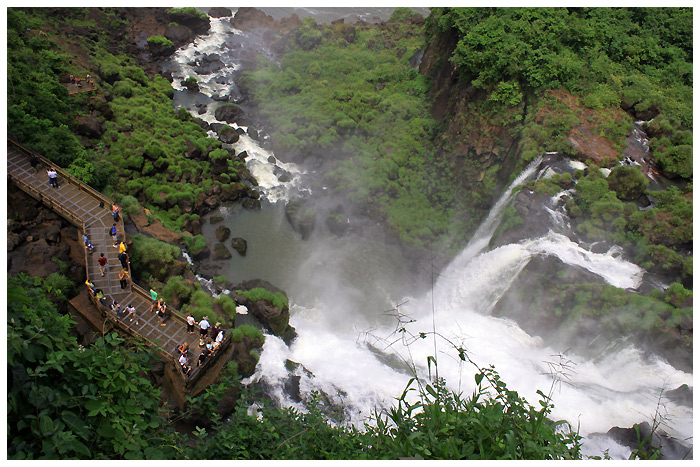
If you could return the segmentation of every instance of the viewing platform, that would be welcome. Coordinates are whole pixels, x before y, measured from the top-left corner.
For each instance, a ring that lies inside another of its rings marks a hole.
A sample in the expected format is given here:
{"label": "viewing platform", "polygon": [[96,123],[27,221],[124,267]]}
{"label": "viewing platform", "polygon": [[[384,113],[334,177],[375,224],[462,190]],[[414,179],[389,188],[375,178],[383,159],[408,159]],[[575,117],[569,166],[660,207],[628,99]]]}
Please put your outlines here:
{"label": "viewing platform", "polygon": [[[151,294],[133,282],[129,264],[129,283],[123,291],[118,277],[122,269],[118,254],[118,247],[114,246],[109,230],[115,222],[112,215],[112,201],[44,158],[8,138],[7,155],[8,178],[19,188],[55,211],[78,228],[81,233],[79,240],[83,245],[82,234],[86,234],[94,247],[92,254],[84,248],[86,276],[104,295],[104,305],[90,292],[90,299],[105,320],[102,332],[106,332],[106,324],[145,342],[165,360],[173,363],[186,388],[191,388],[207,369],[213,366],[220,355],[224,355],[232,337],[229,331],[225,331],[225,339],[217,351],[200,367],[196,366],[200,353],[199,342],[199,327],[195,325],[195,333],[187,334],[185,317],[177,310],[168,306],[164,326],[157,314],[150,311],[152,303]],[[179,355],[176,347],[187,342],[191,350],[188,358],[191,371],[186,377],[178,363]],[[118,316],[108,308],[113,299],[124,308],[130,304],[136,309],[134,321],[130,321],[124,312]],[[49,186],[47,171],[49,167],[54,167],[58,174],[59,188]],[[123,220],[121,214],[117,223],[118,240],[127,243]],[[101,276],[97,260],[102,252],[108,258],[105,275]],[[32,167],[32,155],[36,158],[34,162],[36,167]]]}

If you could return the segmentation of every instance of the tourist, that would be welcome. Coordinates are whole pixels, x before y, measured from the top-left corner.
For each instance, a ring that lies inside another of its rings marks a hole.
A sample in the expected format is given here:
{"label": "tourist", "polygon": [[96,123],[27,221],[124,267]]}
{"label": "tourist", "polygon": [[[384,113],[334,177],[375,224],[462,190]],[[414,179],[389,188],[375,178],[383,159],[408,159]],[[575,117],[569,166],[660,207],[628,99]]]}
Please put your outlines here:
{"label": "tourist", "polygon": [[163,300],[164,299],[160,299],[157,306],[157,314],[161,321],[161,326],[165,326],[166,308],[166,306]]}
{"label": "tourist", "polygon": [[120,262],[122,267],[124,270],[128,270],[129,261],[128,260],[128,255],[124,252],[125,253],[120,253],[118,254],[118,258]]}
{"label": "tourist", "polygon": [[207,358],[210,354],[211,353],[209,349],[205,347],[200,354],[198,359],[198,363],[197,365],[198,367],[205,363],[205,362]]}
{"label": "tourist", "polygon": [[89,254],[92,254],[94,248],[89,239],[87,235],[83,234],[83,239],[85,246],[88,251]]}
{"label": "tourist", "polygon": [[189,334],[193,334],[194,330],[195,320],[192,314],[193,313],[189,313],[186,319],[187,323],[187,333]]}
{"label": "tourist", "polygon": [[119,251],[118,249],[119,254],[125,253],[127,249],[127,248],[123,240],[119,243]]}
{"label": "tourist", "polygon": [[116,223],[111,227],[109,232],[113,239],[113,245],[116,249],[117,245],[117,230]]}
{"label": "tourist", "polygon": [[35,173],[38,173],[39,169],[38,170],[38,166],[40,162],[39,158],[34,154],[32,153],[30,156],[30,163],[31,167],[35,170]]}
{"label": "tourist", "polygon": [[179,358],[179,362],[183,371],[183,372],[186,376],[190,373],[191,369],[187,364],[188,362],[187,358],[183,353]]}
{"label": "tourist", "polygon": [[128,317],[130,322],[131,322],[135,319],[136,320],[135,324],[138,325],[138,318],[136,314],[136,310],[132,303],[130,305],[126,307],[124,311],[126,312],[126,317]]}
{"label": "tourist", "polygon": [[184,343],[179,346],[178,347],[177,349],[181,356],[187,356],[187,355],[189,351],[189,345],[188,343]]}
{"label": "tourist", "polygon": [[85,283],[88,287],[90,291],[94,294],[95,294],[96,289],[94,283],[93,283],[88,279],[86,279]]}
{"label": "tourist", "polygon": [[106,306],[106,299],[102,290],[100,289],[96,289],[95,292],[95,297],[97,298],[101,305]]}
{"label": "tourist", "polygon": [[200,329],[200,336],[202,337],[206,337],[210,324],[208,321],[208,316],[204,316],[204,318],[200,321],[199,325]]}
{"label": "tourist", "polygon": [[104,276],[105,274],[107,259],[104,255],[104,253],[101,253],[100,257],[98,259],[98,263],[100,268],[101,274],[101,276]]}
{"label": "tourist", "polygon": [[53,167],[51,167],[47,170],[47,174],[49,178],[49,185],[55,188],[58,188],[57,173]]}
{"label": "tourist", "polygon": [[119,207],[115,204],[113,204],[112,207],[112,215],[115,223],[119,221]]}
{"label": "tourist", "polygon": [[216,336],[220,330],[221,324],[220,322],[217,322],[215,325],[210,328],[210,336],[212,340],[216,338]]}
{"label": "tourist", "polygon": [[124,290],[126,289],[128,282],[128,274],[126,270],[122,270],[119,274],[119,278],[121,289]]}
{"label": "tourist", "polygon": [[220,344],[224,341],[224,331],[222,330],[220,330],[217,335],[216,337],[216,341],[219,345]]}
{"label": "tourist", "polygon": [[211,339],[207,339],[206,347],[210,352],[213,351],[214,345],[212,340]]}
{"label": "tourist", "polygon": [[204,349],[206,345],[205,338],[200,336],[199,343],[199,347],[200,349]]}
{"label": "tourist", "polygon": [[152,288],[150,290],[151,299],[155,302],[156,301],[158,297],[158,293]]}
{"label": "tourist", "polygon": [[119,315],[122,311],[122,309],[120,305],[116,300],[114,298],[110,306],[111,310],[117,315]]}

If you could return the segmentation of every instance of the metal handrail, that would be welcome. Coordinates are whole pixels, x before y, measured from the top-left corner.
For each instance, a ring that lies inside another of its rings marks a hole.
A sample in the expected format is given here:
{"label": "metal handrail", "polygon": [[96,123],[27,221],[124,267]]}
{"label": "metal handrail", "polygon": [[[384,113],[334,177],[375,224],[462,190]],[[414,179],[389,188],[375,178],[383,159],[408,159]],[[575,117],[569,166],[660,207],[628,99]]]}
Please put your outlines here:
{"label": "metal handrail", "polygon": [[[230,344],[232,333],[226,329],[225,334],[225,339],[215,356],[207,360],[202,366],[193,368],[189,376],[184,375],[178,360],[156,343],[147,338],[129,325],[110,313],[90,291],[88,295],[91,301],[109,321],[130,334],[144,341],[150,346],[165,360],[172,360],[178,369],[178,373],[186,385],[190,386],[196,382],[204,372]],[[88,194],[98,201],[108,206],[112,205],[113,201],[39,154],[9,138],[8,142],[27,155],[33,155],[44,164],[54,168],[58,174],[81,191]],[[31,196],[62,215],[81,230],[83,234],[87,235],[85,221],[54,201],[51,197],[47,197],[43,193],[12,174],[8,174],[11,180],[13,181]],[[126,269],[129,274],[131,291],[151,300],[151,294],[134,282],[129,264]],[[186,317],[177,310],[166,304],[166,310],[177,320],[186,323]],[[120,215],[118,224],[126,243],[127,237],[122,216]],[[85,269],[87,274],[89,270],[88,257],[88,251],[84,247]]]}
{"label": "metal handrail", "polygon": [[62,177],[78,187],[80,191],[83,191],[89,194],[97,200],[105,203],[105,205],[110,205],[114,202],[101,193],[67,172],[59,166],[43,156],[35,152],[10,138],[7,138],[8,142],[23,152],[28,155],[32,155],[38,158],[43,164],[54,168]]}

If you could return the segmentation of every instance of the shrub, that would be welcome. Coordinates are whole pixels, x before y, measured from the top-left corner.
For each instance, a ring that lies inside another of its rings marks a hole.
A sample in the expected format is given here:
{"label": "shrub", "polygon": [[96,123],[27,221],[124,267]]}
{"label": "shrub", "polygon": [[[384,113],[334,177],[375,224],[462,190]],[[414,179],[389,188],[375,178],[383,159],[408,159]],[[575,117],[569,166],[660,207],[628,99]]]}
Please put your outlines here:
{"label": "shrub", "polygon": [[249,338],[250,340],[254,342],[258,339],[262,342],[264,342],[264,336],[261,331],[257,328],[253,326],[249,325],[242,325],[237,327],[232,330],[232,337],[231,337],[234,342],[241,342],[244,336]]}
{"label": "shrub", "polygon": [[252,301],[264,300],[283,310],[289,307],[288,301],[286,296],[279,292],[274,293],[269,291],[266,289],[259,287],[247,291],[237,290],[236,293],[245,297]]}
{"label": "shrub", "polygon": [[167,48],[174,46],[173,42],[163,36],[152,36],[147,39],[147,43],[160,46]]}

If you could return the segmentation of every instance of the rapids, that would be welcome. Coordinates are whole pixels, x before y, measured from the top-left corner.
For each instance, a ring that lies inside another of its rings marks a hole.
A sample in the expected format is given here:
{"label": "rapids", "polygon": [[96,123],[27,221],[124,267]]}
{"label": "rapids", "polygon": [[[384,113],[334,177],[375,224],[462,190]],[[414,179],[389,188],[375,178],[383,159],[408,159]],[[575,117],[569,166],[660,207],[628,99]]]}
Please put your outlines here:
{"label": "rapids", "polygon": [[[667,400],[659,405],[662,391],[693,383],[692,374],[679,371],[660,359],[645,358],[643,352],[620,338],[593,358],[580,356],[564,348],[552,348],[539,337],[528,335],[512,320],[491,316],[489,312],[534,255],[555,255],[565,264],[583,267],[616,287],[637,289],[645,270],[610,251],[604,254],[589,252],[567,236],[566,212],[552,209],[552,230],[543,237],[487,250],[489,242],[516,185],[537,176],[541,160],[534,161],[509,187],[463,251],[443,271],[412,270],[395,245],[387,244],[378,229],[337,238],[320,226],[308,241],[302,241],[284,219],[284,202],[297,195],[314,196],[305,186],[305,168],[282,162],[284,155],[269,153],[246,135],[232,149],[249,152],[248,166],[258,181],[264,200],[261,212],[224,208],[219,211],[233,236],[242,236],[250,242],[247,257],[234,256],[221,271],[233,283],[256,278],[266,280],[287,291],[290,301],[291,324],[299,335],[289,346],[273,335],[267,335],[257,371],[246,383],[263,381],[271,396],[282,405],[304,406],[290,399],[283,386],[290,375],[284,360],[300,362],[308,372],[298,369],[301,396],[320,389],[345,408],[347,420],[361,426],[373,409],[390,406],[403,391],[411,375],[407,362],[414,365],[420,379],[428,380],[427,356],[434,356],[450,388],[467,393],[473,390],[475,369],[459,359],[454,346],[466,348],[471,359],[483,367],[493,364],[510,389],[514,389],[535,405],[538,389],[546,393],[553,384],[551,370],[561,358],[571,363],[564,382],[554,385],[554,419],[566,419],[585,436],[606,431],[614,426],[628,427],[659,415],[669,422],[660,427],[680,440],[692,437],[692,411]],[[172,65],[177,106],[185,106],[192,114],[212,123],[217,102],[210,97],[233,88],[233,78],[239,69],[234,55],[224,48],[229,34],[240,34],[223,18],[213,19],[210,33],[177,52]],[[626,458],[630,451],[604,436],[584,440],[584,453],[599,456],[605,448],[614,458]],[[190,64],[196,56],[217,51],[227,65],[210,75],[198,77]],[[197,76],[202,95],[193,98],[177,84],[188,76]],[[290,181],[280,182],[274,174],[275,165],[291,173]],[[413,339],[421,333],[439,332],[442,338]],[[211,241],[215,228],[204,222],[203,234]],[[207,113],[198,115],[194,103],[207,102]]]}

